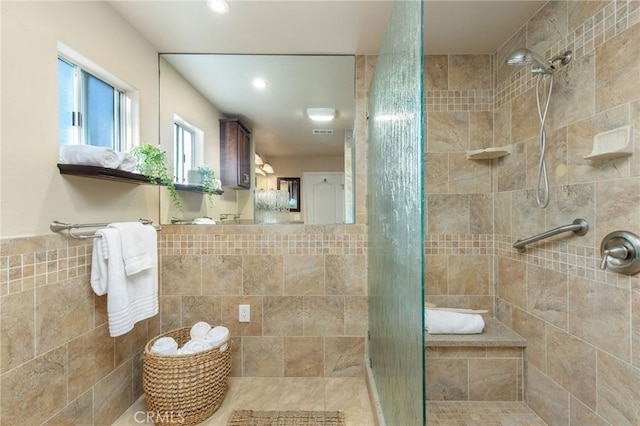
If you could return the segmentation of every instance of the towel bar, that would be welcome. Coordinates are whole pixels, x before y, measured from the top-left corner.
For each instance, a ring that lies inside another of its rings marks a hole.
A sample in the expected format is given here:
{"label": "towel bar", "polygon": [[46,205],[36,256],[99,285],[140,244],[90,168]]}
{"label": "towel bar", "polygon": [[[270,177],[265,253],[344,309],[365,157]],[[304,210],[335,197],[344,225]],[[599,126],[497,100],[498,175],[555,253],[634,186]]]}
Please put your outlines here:
{"label": "towel bar", "polygon": [[[69,236],[73,238],[80,239],[86,239],[99,238],[101,235],[89,235],[75,234],[71,231],[74,229],[87,228],[91,228],[104,227],[109,225],[111,223],[97,223],[75,224],[65,223],[54,220],[50,225],[50,229],[52,232],[59,233],[65,230],[67,231]],[[145,225],[149,224],[153,224],[153,221],[146,219],[140,219],[138,221]],[[157,231],[161,230],[161,227],[154,227]]]}

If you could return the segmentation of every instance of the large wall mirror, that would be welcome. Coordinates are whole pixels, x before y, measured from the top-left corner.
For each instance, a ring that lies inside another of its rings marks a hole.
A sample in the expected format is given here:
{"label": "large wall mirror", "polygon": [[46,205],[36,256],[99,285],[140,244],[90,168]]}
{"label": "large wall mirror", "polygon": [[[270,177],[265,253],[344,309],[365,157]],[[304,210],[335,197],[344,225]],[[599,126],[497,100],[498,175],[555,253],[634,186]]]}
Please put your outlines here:
{"label": "large wall mirror", "polygon": [[[298,200],[305,200],[303,175],[322,173],[342,175],[340,196],[344,199],[344,223],[353,223],[354,200],[353,135],[355,104],[355,56],[295,55],[163,54],[159,57],[160,77],[160,143],[177,173],[178,183],[187,187],[179,192],[185,208],[182,212],[174,206],[166,190],[161,189],[160,216],[162,223],[191,223],[194,219],[207,217],[219,224],[254,224],[254,196],[256,192],[283,189],[282,179],[299,179],[296,186]],[[250,132],[250,189],[239,189],[228,183],[222,187],[223,193],[209,197],[193,189],[189,178],[199,166],[207,165],[220,177],[222,164],[220,152],[220,119],[237,118]],[[305,204],[300,202],[289,214],[289,223],[306,223]],[[315,121],[312,116],[317,113],[324,116]],[[314,204],[320,208],[325,204],[320,200]]]}

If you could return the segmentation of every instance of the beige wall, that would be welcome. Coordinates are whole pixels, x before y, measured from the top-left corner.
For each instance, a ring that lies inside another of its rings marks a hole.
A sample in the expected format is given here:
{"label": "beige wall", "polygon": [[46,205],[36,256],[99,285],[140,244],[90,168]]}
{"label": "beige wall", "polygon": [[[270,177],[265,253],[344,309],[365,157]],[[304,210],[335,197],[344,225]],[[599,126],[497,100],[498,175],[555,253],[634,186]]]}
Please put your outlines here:
{"label": "beige wall", "polygon": [[[170,160],[170,164],[174,164],[174,133],[173,124],[175,115],[200,129],[204,134],[204,156],[198,165],[207,164],[214,170],[216,177],[220,178],[220,134],[219,119],[226,118],[198,92],[165,60],[161,58],[160,63],[160,142],[162,149],[166,151]],[[182,213],[172,204],[167,191],[161,189],[160,212],[162,223],[171,223],[171,217],[184,218],[192,218],[206,216],[218,220],[221,213],[238,213],[238,190],[224,188],[225,192],[222,196],[214,196],[213,206],[210,207],[206,195],[189,192],[179,192],[185,208]]]}
{"label": "beige wall", "polygon": [[50,221],[55,220],[67,222],[93,222],[134,219],[142,216],[158,222],[157,188],[147,185],[107,182],[90,179],[61,176],[56,166],[58,159],[57,67],[57,44],[59,40],[140,91],[140,126],[139,141],[158,141],[157,52],[107,6],[96,2],[2,2],[2,156],[0,160],[0,196],[2,203],[0,236],[9,237],[47,234]]}
{"label": "beige wall", "polygon": [[45,423],[72,424],[110,424],[141,395],[141,352],[147,340],[159,331],[158,317],[139,323],[132,332],[117,338],[110,338],[106,321],[106,298],[94,296],[89,283],[91,242],[74,240],[62,235],[53,235],[48,228],[52,220],[81,223],[127,220],[143,217],[158,221],[158,188],[150,186],[62,176],[58,173],[57,44],[59,40],[137,89],[140,101],[140,132],[137,138],[142,141],[158,141],[157,52],[105,4],[94,2],[1,2],[2,34],[2,147],[0,162],[0,219],[0,414],[3,424]]}
{"label": "beige wall", "polygon": [[[582,424],[637,424],[640,420],[640,340],[640,281],[638,275],[630,277],[599,269],[601,240],[609,232],[625,229],[640,234],[640,170],[638,166],[640,119],[640,1],[573,2],[555,1],[549,3],[496,53],[495,145],[513,145],[513,153],[498,162],[494,169],[495,199],[496,300],[497,317],[528,340],[525,356],[525,400],[549,425]],[[508,52],[521,45],[550,57],[571,48],[575,55],[571,64],[556,73],[547,129],[547,164],[551,186],[550,204],[545,210],[537,208],[535,202],[535,165],[538,158],[535,83],[528,69],[507,67],[503,62]],[[595,162],[582,159],[592,151],[593,135],[627,125],[633,126],[635,150],[632,157]],[[551,242],[531,245],[523,255],[511,248],[513,241],[571,222],[578,217],[586,218],[590,227],[588,234],[582,237],[565,234]]]}

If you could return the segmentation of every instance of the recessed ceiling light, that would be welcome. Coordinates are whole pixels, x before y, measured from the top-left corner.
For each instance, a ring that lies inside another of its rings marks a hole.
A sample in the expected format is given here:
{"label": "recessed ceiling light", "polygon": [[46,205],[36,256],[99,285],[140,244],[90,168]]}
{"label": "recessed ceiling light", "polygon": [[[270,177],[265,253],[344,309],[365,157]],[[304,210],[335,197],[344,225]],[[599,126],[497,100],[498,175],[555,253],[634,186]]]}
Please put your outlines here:
{"label": "recessed ceiling light", "polygon": [[330,121],[334,119],[336,110],[333,108],[307,108],[307,114],[310,119],[314,121]]}
{"label": "recessed ceiling light", "polygon": [[265,89],[267,85],[267,83],[264,79],[260,78],[255,78],[252,83],[254,87],[260,90]]}
{"label": "recessed ceiling light", "polygon": [[220,14],[224,14],[228,12],[230,8],[228,3],[224,0],[207,0],[207,5],[210,9],[216,13]]}

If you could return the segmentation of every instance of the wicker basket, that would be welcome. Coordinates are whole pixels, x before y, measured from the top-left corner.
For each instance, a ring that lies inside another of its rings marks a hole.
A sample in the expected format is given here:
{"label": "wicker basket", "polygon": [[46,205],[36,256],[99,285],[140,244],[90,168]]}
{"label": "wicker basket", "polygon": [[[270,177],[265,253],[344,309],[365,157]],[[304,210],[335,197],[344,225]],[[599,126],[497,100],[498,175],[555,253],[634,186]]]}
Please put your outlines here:
{"label": "wicker basket", "polygon": [[187,355],[160,355],[151,352],[151,348],[156,340],[162,337],[172,337],[182,347],[190,338],[190,327],[183,327],[158,335],[146,344],[143,359],[143,389],[145,394],[149,419],[157,425],[196,425],[212,415],[222,405],[227,389],[227,383],[231,367],[231,357],[232,341],[227,339],[228,348],[222,353],[218,347]]}

